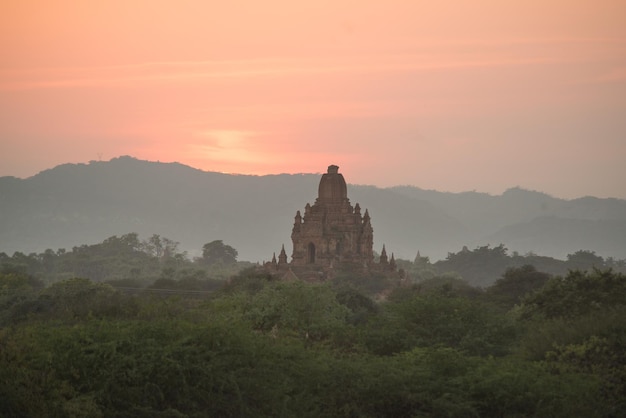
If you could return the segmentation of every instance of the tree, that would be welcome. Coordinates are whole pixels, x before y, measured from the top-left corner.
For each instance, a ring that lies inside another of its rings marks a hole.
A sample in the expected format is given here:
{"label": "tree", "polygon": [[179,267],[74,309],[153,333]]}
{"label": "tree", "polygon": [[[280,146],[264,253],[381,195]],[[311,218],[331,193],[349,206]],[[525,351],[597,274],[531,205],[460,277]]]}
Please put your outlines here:
{"label": "tree", "polygon": [[7,320],[12,319],[19,315],[19,312],[36,298],[38,293],[43,287],[43,283],[38,279],[32,276],[18,272],[0,271],[0,328],[5,324]]}
{"label": "tree", "polygon": [[202,260],[204,264],[211,265],[218,264],[218,263],[226,265],[236,263],[238,255],[238,251],[229,245],[224,244],[222,240],[215,240],[209,243],[208,243],[203,246]]}
{"label": "tree", "polygon": [[363,337],[365,347],[376,355],[392,355],[411,350],[417,347],[450,347],[467,354],[485,356],[492,355],[499,356],[507,354],[510,345],[515,335],[514,325],[510,319],[487,304],[475,299],[459,297],[447,292],[434,292],[426,295],[411,297],[397,301],[390,301],[382,305],[381,313],[367,322]]}
{"label": "tree", "polygon": [[511,267],[513,263],[512,258],[507,255],[508,249],[502,244],[491,249],[489,245],[478,247],[472,251],[464,247],[459,253],[449,253],[447,258],[434,264],[440,274],[452,272],[459,273],[466,281],[475,286],[482,286],[489,285],[499,278],[506,268]]}
{"label": "tree", "polygon": [[106,284],[92,282],[88,279],[80,278],[74,278],[55,283],[42,291],[32,309],[37,312],[43,314],[48,318],[57,318],[67,320],[83,320],[90,317],[96,318],[134,316],[136,307],[133,299],[125,295]]}
{"label": "tree", "polygon": [[158,258],[162,258],[164,250],[162,241],[160,235],[154,233],[149,239],[142,242],[142,247],[143,251],[151,256]]}
{"label": "tree", "polygon": [[488,299],[500,304],[506,308],[510,308],[519,303],[525,295],[539,289],[549,281],[551,275],[536,270],[534,266],[530,265],[525,265],[521,267],[508,268],[501,278],[497,280],[495,284],[488,288],[486,295]]}
{"label": "tree", "polygon": [[580,250],[572,254],[568,254],[566,264],[569,270],[590,270],[593,268],[604,268],[604,259],[593,251]]}
{"label": "tree", "polygon": [[313,285],[297,281],[292,283],[282,282],[267,286],[253,297],[246,313],[247,318],[252,322],[254,328],[263,331],[269,331],[276,334],[281,333],[295,335],[309,342],[322,340],[332,335],[334,331],[343,327],[349,314],[349,309],[339,303],[333,290],[328,285]]}
{"label": "tree", "polygon": [[538,292],[527,295],[523,300],[520,309],[521,318],[528,318],[539,316],[550,319],[555,318],[572,318],[582,316],[594,312],[600,312],[626,306],[626,275],[608,270],[601,270],[595,269],[591,272],[571,271],[567,276],[563,277],[558,276],[550,279]]}

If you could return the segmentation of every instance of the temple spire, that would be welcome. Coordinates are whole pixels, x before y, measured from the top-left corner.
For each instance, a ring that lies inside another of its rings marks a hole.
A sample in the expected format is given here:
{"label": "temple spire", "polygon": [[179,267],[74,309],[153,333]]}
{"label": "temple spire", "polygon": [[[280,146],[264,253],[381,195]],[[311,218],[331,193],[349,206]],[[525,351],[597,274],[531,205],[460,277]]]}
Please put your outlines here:
{"label": "temple spire", "polygon": [[283,243],[281,251],[278,258],[278,264],[280,265],[287,264],[287,255],[285,251],[284,245]]}
{"label": "temple spire", "polygon": [[382,265],[387,265],[388,263],[388,259],[386,249],[384,243],[383,246],[380,256],[380,257],[379,263]]}
{"label": "temple spire", "polygon": [[335,203],[341,203],[347,200],[347,187],[346,182],[342,174],[338,172],[339,167],[335,165],[330,165],[328,168],[327,173],[323,175],[320,181],[318,189],[318,202]]}
{"label": "temple spire", "polygon": [[363,223],[370,223],[370,216],[367,208],[363,216]]}

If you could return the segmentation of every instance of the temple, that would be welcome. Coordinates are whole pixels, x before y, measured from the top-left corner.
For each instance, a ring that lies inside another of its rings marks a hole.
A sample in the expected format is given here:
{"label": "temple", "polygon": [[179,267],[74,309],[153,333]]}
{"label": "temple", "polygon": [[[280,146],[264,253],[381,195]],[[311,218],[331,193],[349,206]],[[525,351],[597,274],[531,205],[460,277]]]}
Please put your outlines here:
{"label": "temple", "polygon": [[284,245],[277,260],[275,255],[266,265],[270,270],[285,271],[289,270],[289,277],[304,275],[311,276],[310,272],[315,272],[320,277],[328,277],[334,268],[348,266],[365,270],[373,269],[378,270],[395,271],[396,267],[393,253],[389,261],[383,245],[379,263],[374,263],[373,240],[373,229],[367,208],[363,214],[358,203],[353,207],[348,199],[346,182],[337,165],[330,165],[326,173],[322,175],[318,189],[318,196],[313,205],[307,203],[303,215],[300,211],[296,213],[291,235],[293,250],[290,264],[287,260],[287,256]]}
{"label": "temple", "polygon": [[296,214],[291,236],[293,244],[292,262],[293,266],[314,265],[322,267],[327,267],[337,263],[346,262],[356,263],[367,265],[373,262],[373,231],[368,210],[362,215],[358,202],[353,209],[347,196],[347,186],[343,176],[335,165],[331,165],[320,180],[317,199],[313,205],[306,204],[303,217],[299,210]]}

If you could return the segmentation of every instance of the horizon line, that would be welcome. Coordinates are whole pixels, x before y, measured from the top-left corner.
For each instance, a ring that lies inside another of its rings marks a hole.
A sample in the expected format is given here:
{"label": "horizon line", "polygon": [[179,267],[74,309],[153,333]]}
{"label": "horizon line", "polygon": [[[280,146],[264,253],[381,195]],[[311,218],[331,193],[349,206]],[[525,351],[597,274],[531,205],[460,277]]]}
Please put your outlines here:
{"label": "horizon line", "polygon": [[[0,179],[5,178],[12,178],[20,180],[27,180],[62,166],[85,166],[93,164],[108,163],[118,160],[130,160],[158,164],[176,164],[206,173],[220,174],[234,176],[261,177],[287,175],[302,175],[321,176],[325,172],[292,172],[270,173],[248,173],[219,171],[202,169],[179,161],[168,161],[144,159],[126,154],[110,158],[109,160],[98,159],[85,162],[71,162],[61,163],[49,168],[44,169],[34,174],[24,177],[13,175],[0,175]],[[442,190],[421,187],[416,185],[407,183],[388,186],[382,186],[374,184],[347,182],[350,186],[369,187],[374,187],[380,189],[390,189],[402,187],[408,187],[418,189],[422,191],[450,194],[461,194],[472,193],[485,195],[495,197],[501,197],[506,193],[515,190],[541,194],[554,199],[569,201],[586,198],[626,200],[626,197],[619,197],[611,196],[601,197],[593,195],[586,195],[570,198],[557,196],[547,192],[517,185],[508,187],[498,194],[475,189],[458,191]]]}

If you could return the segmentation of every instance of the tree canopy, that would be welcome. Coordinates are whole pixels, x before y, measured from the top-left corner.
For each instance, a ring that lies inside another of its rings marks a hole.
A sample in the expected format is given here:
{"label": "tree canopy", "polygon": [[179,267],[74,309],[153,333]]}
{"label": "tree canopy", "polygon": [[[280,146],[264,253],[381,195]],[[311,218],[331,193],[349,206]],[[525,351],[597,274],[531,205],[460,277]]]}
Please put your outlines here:
{"label": "tree canopy", "polygon": [[230,246],[231,245],[224,244],[222,240],[215,240],[205,244],[202,250],[202,258],[203,262],[209,265],[218,264],[222,264],[226,265],[233,264],[237,261],[238,254],[237,250]]}
{"label": "tree canopy", "polygon": [[[531,265],[509,266],[492,285],[477,288],[459,272],[442,274],[426,259],[406,263],[409,272],[421,274],[420,279],[403,283],[356,269],[338,269],[334,278],[323,283],[283,282],[257,266],[238,262],[226,265],[222,258],[208,266],[203,256],[191,261],[175,244],[155,234],[146,240],[130,234],[107,238],[103,243],[35,254],[0,255],[0,416],[20,417],[41,416],[98,417],[273,416],[334,417],[492,416],[619,417],[625,408],[626,358],[623,348],[626,343],[626,275],[607,268],[585,268],[555,276]],[[478,268],[480,260],[528,261],[529,257],[509,256],[504,247],[465,250],[449,259],[458,267]],[[219,240],[207,243],[236,259],[236,251]],[[593,254],[576,253],[571,258],[599,261]]]}
{"label": "tree canopy", "polygon": [[[469,292],[455,281],[434,280],[428,288],[405,288],[387,300],[376,302],[353,287],[272,280],[252,269],[237,274],[223,290],[192,297],[185,292],[161,293],[125,293],[106,284],[74,278],[46,286],[24,273],[0,271],[0,415],[15,417],[45,416],[144,417],[223,416],[291,416],[314,417],[356,416],[387,417],[439,416],[484,416],[617,417],[624,410],[626,326],[623,321],[626,307],[625,276],[611,271],[574,272],[545,281],[536,271],[528,267],[507,272],[492,290]],[[517,305],[508,310],[514,297]]]}

